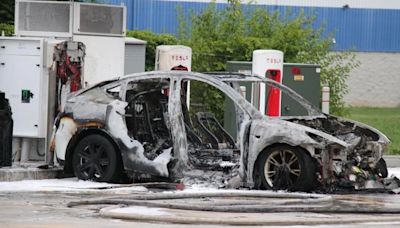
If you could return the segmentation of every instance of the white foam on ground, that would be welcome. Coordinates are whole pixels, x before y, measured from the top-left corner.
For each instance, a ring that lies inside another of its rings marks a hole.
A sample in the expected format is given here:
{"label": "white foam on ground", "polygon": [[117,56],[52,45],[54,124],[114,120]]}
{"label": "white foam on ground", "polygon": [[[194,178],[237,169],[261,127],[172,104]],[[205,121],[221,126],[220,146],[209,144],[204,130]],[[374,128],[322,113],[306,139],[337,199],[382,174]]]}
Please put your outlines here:
{"label": "white foam on ground", "polygon": [[393,175],[400,179],[400,167],[395,167],[397,168],[388,168],[388,177],[391,177]]}
{"label": "white foam on ground", "polygon": [[[0,192],[26,192],[45,191],[82,192],[94,192],[98,191],[105,192],[125,193],[136,192],[144,192],[148,191],[146,187],[140,186],[133,186],[116,184],[102,183],[91,181],[87,181],[79,180],[76,178],[66,178],[62,179],[56,179],[34,180],[28,180],[8,182],[0,182]],[[214,192],[247,192],[250,190],[241,190],[219,189],[216,187],[212,187],[205,185],[197,185],[195,184],[191,186],[186,186],[184,192],[203,192],[207,193]],[[400,179],[400,167],[398,168],[388,168],[389,178],[393,175]],[[165,193],[172,192],[170,191],[165,191]]]}
{"label": "white foam on ground", "polygon": [[170,215],[170,213],[166,212],[164,209],[160,208],[153,208],[141,206],[131,206],[127,207],[117,208],[109,210],[109,212],[116,213],[129,214],[148,215],[153,216]]}
{"label": "white foam on ground", "polygon": [[66,178],[62,179],[56,179],[34,180],[28,180],[8,182],[0,182],[0,192],[26,192],[43,191],[47,191],[80,192],[93,192],[97,191],[108,192],[118,192],[122,193],[129,192],[140,192],[147,191],[146,187],[140,186],[129,186],[117,184],[102,183],[91,181],[87,181],[79,180],[76,178]]}

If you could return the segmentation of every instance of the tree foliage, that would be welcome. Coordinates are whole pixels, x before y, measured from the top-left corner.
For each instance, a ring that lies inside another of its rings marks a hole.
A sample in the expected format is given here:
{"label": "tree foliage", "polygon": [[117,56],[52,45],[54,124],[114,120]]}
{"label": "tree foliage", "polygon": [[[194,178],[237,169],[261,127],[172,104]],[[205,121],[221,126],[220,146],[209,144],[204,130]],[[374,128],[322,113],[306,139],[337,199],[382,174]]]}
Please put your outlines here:
{"label": "tree foliage", "polygon": [[[342,116],[344,109],[343,95],[347,92],[346,80],[351,69],[355,68],[358,63],[350,52],[331,52],[332,36],[323,36],[324,28],[316,29],[312,27],[316,17],[306,15],[302,12],[296,15],[288,11],[282,15],[278,11],[270,12],[261,8],[254,9],[243,7],[238,0],[231,0],[229,6],[222,10],[217,10],[215,4],[211,3],[208,8],[198,15],[191,15],[191,26],[178,26],[185,31],[179,31],[180,43],[191,47],[193,51],[192,70],[197,71],[216,71],[225,70],[227,60],[251,61],[253,51],[257,49],[276,49],[284,52],[285,62],[311,63],[321,65],[321,84],[329,86],[331,91],[331,112]],[[225,98],[215,91],[206,95],[210,102],[220,103]],[[219,107],[215,112],[222,112],[223,107]]]}
{"label": "tree foliage", "polygon": [[14,25],[10,24],[0,23],[0,33],[4,31],[5,36],[12,36],[14,33]]}
{"label": "tree foliage", "polygon": [[1,0],[0,3],[0,22],[1,24],[6,23],[13,24],[14,22],[14,16],[15,0]]}

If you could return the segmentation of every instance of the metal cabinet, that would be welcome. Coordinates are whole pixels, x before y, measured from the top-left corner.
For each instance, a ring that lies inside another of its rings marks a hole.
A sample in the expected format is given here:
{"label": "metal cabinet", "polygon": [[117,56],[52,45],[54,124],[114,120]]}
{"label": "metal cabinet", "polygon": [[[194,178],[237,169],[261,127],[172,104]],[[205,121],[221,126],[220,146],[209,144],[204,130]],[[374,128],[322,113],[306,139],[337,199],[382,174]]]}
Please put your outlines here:
{"label": "metal cabinet", "polygon": [[13,135],[20,137],[45,137],[46,133],[47,109],[47,100],[48,78],[43,76],[43,39],[35,38],[8,38],[2,37],[0,40],[0,89],[6,93],[13,111],[14,127]]}
{"label": "metal cabinet", "polygon": [[[310,102],[316,107],[320,108],[321,102],[320,74],[320,65],[305,64],[287,63],[284,64],[283,77],[283,84],[290,88],[294,90]],[[282,116],[302,116],[307,115],[307,111],[296,101],[285,94],[282,98],[282,103],[281,112]]]}

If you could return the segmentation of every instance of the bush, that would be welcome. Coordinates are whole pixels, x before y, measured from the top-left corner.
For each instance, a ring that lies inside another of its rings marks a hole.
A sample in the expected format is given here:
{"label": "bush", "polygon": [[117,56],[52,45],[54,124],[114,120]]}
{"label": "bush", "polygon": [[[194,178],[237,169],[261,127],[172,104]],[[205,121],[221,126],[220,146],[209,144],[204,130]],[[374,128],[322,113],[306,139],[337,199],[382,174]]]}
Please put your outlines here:
{"label": "bush", "polygon": [[0,34],[3,30],[5,34],[5,36],[12,36],[14,33],[14,25],[10,24],[0,23]]}

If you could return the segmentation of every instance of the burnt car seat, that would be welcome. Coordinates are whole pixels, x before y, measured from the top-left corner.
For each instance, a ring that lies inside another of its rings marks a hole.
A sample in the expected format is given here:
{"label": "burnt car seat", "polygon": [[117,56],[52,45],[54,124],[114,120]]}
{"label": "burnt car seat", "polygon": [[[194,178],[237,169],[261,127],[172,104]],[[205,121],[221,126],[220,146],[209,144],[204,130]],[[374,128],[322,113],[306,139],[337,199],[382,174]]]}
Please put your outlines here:
{"label": "burnt car seat", "polygon": [[126,109],[127,116],[126,120],[128,131],[131,136],[139,141],[144,145],[146,154],[149,155],[148,159],[152,159],[165,149],[172,146],[170,132],[166,124],[165,116],[168,112],[167,109],[168,97],[161,93],[160,89],[155,89],[153,90],[145,91],[129,95],[128,100],[128,105]]}
{"label": "burnt car seat", "polygon": [[207,137],[211,144],[213,149],[233,149],[236,147],[235,142],[231,135],[223,128],[216,118],[213,113],[207,112],[198,112],[197,114],[196,112],[196,117],[201,130]]}

